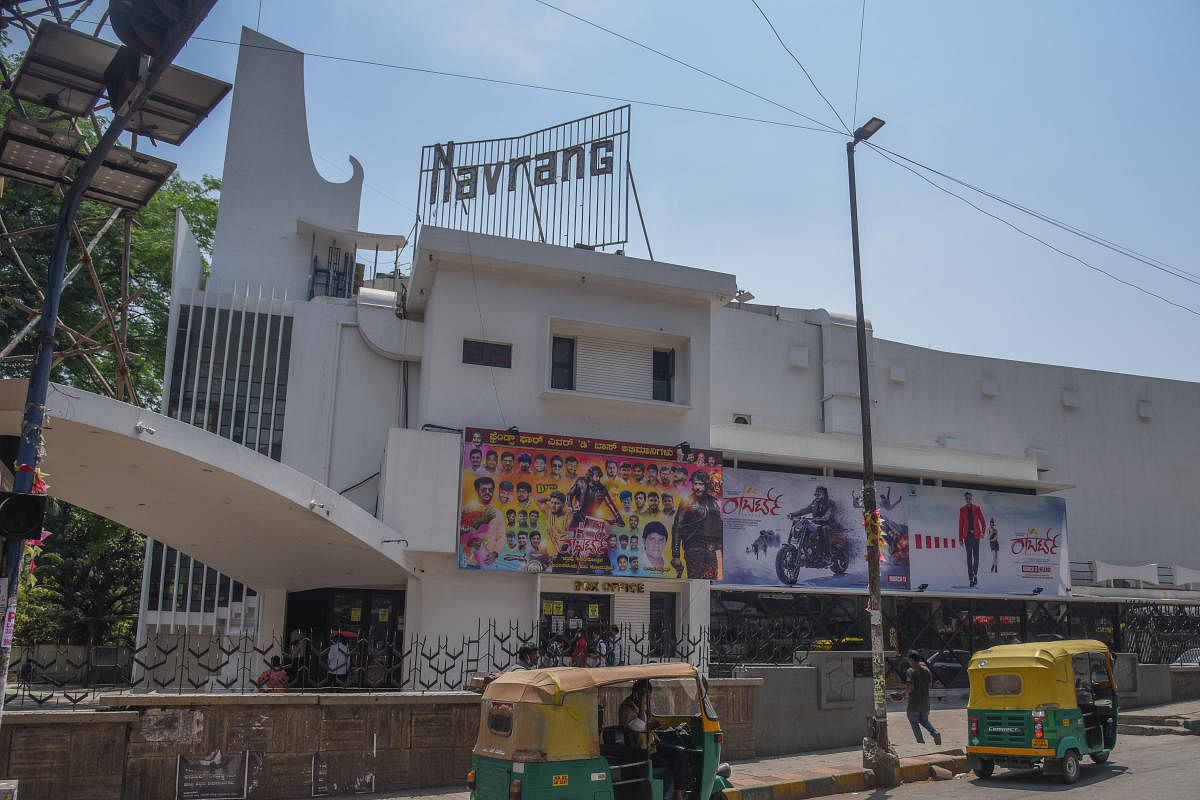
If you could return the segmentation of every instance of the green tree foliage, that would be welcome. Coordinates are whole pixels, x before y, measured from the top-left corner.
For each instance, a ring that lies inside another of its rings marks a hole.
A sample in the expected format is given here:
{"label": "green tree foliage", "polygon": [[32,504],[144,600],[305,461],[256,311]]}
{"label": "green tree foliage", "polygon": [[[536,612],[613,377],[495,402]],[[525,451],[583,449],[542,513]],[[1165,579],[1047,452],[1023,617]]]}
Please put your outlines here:
{"label": "green tree foliage", "polygon": [[92,646],[101,645],[132,645],[139,598],[145,541],[143,536],[114,522],[76,507],[60,504],[60,511],[48,518],[47,529],[54,531],[40,548],[28,548],[27,559],[33,566],[23,584],[14,634],[16,643],[22,645],[46,642]]}

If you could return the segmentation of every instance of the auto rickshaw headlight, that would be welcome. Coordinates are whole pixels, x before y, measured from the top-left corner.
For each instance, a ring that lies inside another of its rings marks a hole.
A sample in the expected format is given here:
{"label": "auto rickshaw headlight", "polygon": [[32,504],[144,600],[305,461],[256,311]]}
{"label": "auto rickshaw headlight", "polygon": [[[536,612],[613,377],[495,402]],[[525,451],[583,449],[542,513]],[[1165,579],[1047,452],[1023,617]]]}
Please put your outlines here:
{"label": "auto rickshaw headlight", "polygon": [[522,782],[520,778],[516,778],[511,781],[509,789],[509,800],[519,800],[522,790]]}

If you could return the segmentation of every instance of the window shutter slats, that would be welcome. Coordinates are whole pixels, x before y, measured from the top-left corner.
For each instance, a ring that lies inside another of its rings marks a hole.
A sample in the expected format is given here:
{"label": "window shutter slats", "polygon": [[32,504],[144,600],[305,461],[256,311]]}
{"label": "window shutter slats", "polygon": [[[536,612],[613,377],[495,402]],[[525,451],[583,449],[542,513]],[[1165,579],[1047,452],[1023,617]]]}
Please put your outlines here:
{"label": "window shutter slats", "polygon": [[653,392],[653,348],[649,345],[592,337],[576,337],[576,390],[583,392],[646,400],[651,399]]}

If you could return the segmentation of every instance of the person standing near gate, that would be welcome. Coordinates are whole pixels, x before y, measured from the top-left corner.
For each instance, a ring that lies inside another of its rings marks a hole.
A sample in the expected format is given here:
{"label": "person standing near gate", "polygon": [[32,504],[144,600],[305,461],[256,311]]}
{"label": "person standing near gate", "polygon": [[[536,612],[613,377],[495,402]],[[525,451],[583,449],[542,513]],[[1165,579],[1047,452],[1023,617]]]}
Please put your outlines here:
{"label": "person standing near gate", "polygon": [[965,503],[959,510],[959,540],[963,543],[966,554],[968,576],[971,588],[978,585],[979,552],[979,544],[985,533],[985,524],[984,515],[981,508],[972,502],[972,495],[969,491],[964,496]]}
{"label": "person standing near gate", "polygon": [[928,667],[922,662],[918,653],[914,649],[906,655],[909,666],[906,676],[907,687],[902,695],[908,697],[907,716],[918,744],[924,742],[921,727],[929,731],[934,739],[934,743],[940,746],[942,742],[940,732],[935,729],[929,718],[930,703],[929,692],[932,676]]}

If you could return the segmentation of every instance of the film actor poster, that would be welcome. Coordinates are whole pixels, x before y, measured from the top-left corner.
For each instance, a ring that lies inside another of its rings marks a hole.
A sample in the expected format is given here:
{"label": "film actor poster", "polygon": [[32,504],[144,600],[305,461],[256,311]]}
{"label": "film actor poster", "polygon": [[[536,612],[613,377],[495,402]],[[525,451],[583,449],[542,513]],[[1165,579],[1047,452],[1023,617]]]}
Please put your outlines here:
{"label": "film actor poster", "polygon": [[924,486],[911,488],[910,529],[911,578],[914,585],[928,584],[929,590],[1030,595],[1038,588],[1042,596],[1066,596],[1070,594],[1070,575],[1067,551],[1066,504],[1062,497],[1028,495]]}
{"label": "film actor poster", "polygon": [[[725,584],[764,586],[867,587],[866,539],[860,503],[862,484],[859,480],[726,468],[722,504],[725,538]],[[881,585],[884,589],[907,590],[910,586],[908,536],[909,498],[904,484],[878,483],[877,500],[882,519],[883,539],[880,550]]]}
{"label": "film actor poster", "polygon": [[723,482],[720,452],[570,436],[469,428],[465,432],[458,548],[460,568],[625,577],[720,579],[723,533],[720,505]]}

